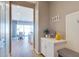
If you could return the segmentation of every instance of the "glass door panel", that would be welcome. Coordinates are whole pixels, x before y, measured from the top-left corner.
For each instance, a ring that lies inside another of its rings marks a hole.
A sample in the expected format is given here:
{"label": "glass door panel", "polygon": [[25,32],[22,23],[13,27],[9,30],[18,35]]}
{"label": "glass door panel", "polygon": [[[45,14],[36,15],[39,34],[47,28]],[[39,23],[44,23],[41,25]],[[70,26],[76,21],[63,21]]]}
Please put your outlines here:
{"label": "glass door panel", "polygon": [[[6,2],[0,2],[0,57],[4,57],[7,56],[6,52],[7,48],[6,50],[7,43],[6,45]],[[8,14],[7,13],[7,15],[8,15]],[[8,50],[9,50],[9,49],[8,48]]]}

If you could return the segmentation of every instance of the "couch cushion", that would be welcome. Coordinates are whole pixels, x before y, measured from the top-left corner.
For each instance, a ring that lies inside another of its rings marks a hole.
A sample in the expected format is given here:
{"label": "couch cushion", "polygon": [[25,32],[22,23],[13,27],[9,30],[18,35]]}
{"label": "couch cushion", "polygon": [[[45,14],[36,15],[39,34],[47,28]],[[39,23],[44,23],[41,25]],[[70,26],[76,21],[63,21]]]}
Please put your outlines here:
{"label": "couch cushion", "polygon": [[63,49],[58,50],[58,55],[62,56],[63,57],[79,57],[79,53],[76,52],[67,48],[63,48]]}

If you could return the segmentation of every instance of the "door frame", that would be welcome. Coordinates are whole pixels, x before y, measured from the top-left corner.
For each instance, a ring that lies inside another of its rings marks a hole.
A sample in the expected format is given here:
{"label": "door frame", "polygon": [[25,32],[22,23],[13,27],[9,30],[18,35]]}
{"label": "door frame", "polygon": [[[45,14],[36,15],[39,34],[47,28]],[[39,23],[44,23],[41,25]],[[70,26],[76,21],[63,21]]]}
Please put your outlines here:
{"label": "door frame", "polygon": [[24,1],[9,1],[9,18],[10,20],[9,25],[10,23],[9,28],[10,26],[9,31],[10,29],[9,34],[10,34],[9,37],[9,53],[11,57],[12,55],[11,51],[12,53],[12,39],[11,41],[12,37],[12,4],[20,5],[26,7],[33,8],[34,9],[33,14],[34,15],[33,18],[33,49],[35,49],[35,4],[33,3],[28,2]]}

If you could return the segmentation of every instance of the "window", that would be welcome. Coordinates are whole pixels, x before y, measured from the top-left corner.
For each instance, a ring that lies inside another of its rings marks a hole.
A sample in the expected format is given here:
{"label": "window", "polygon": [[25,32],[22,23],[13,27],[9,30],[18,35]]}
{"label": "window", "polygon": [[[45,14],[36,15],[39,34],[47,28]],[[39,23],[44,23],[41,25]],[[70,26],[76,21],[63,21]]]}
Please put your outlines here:
{"label": "window", "polygon": [[18,25],[17,23],[17,35],[19,35],[19,32],[23,32],[24,36],[26,36],[31,32],[33,32],[33,26],[31,25]]}

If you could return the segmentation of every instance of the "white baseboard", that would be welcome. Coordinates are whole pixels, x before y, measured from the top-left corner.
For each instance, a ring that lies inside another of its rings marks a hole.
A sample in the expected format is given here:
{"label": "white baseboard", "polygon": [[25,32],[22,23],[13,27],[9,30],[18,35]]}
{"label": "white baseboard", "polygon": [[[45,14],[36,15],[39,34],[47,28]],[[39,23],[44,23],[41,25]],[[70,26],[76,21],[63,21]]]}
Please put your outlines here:
{"label": "white baseboard", "polygon": [[41,54],[41,52],[39,52],[35,49],[33,50],[37,53],[35,54]]}

